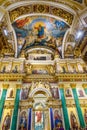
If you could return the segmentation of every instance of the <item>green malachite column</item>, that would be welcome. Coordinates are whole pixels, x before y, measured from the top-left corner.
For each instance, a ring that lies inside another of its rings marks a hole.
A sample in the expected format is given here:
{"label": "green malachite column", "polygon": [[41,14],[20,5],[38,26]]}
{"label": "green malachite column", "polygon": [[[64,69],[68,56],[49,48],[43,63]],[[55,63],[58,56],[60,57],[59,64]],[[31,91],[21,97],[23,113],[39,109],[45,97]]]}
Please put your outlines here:
{"label": "green malachite column", "polygon": [[9,86],[9,84],[3,84],[3,89],[2,96],[0,102],[0,122],[1,122],[3,111],[3,109],[5,101],[7,90]]}
{"label": "green malachite column", "polygon": [[65,125],[65,130],[70,130],[70,126],[68,114],[66,103],[65,97],[64,94],[63,84],[59,84],[60,90],[61,99],[63,112],[64,119]]}
{"label": "green malachite column", "polygon": [[11,130],[16,130],[17,122],[18,113],[19,105],[20,91],[20,86],[22,85],[18,84],[15,86],[17,87],[15,101],[14,108],[13,115],[12,119]]}
{"label": "green malachite column", "polygon": [[71,84],[72,89],[73,93],[76,106],[78,117],[79,117],[80,125],[82,128],[85,128],[85,124],[83,116],[80,105],[78,97],[76,90],[76,84]]}
{"label": "green malachite column", "polygon": [[87,84],[83,84],[82,87],[84,88],[86,96],[87,94]]}

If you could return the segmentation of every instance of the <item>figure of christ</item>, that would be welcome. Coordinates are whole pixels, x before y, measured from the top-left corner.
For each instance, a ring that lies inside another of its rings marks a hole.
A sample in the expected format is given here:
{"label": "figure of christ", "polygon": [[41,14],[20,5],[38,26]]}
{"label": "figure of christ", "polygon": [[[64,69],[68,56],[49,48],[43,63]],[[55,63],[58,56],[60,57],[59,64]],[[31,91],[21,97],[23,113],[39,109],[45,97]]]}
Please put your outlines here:
{"label": "figure of christ", "polygon": [[38,30],[38,38],[44,38],[44,29],[45,27],[40,24],[38,25],[40,26],[34,28]]}
{"label": "figure of christ", "polygon": [[36,114],[37,119],[36,117],[36,123],[41,123],[42,119],[42,112],[41,111],[37,111]]}

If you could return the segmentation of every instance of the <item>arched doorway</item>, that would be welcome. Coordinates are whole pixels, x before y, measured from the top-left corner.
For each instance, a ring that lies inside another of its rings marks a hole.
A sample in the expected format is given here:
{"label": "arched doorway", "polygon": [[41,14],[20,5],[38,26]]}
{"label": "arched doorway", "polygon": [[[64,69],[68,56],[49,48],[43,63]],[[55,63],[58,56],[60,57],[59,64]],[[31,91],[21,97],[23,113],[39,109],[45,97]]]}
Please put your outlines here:
{"label": "arched doorway", "polygon": [[50,125],[49,124],[49,113],[48,102],[47,101],[49,96],[46,92],[46,91],[40,89],[38,90],[37,88],[37,91],[33,91],[36,93],[33,93],[33,100],[34,100],[32,112],[32,130],[48,130]]}

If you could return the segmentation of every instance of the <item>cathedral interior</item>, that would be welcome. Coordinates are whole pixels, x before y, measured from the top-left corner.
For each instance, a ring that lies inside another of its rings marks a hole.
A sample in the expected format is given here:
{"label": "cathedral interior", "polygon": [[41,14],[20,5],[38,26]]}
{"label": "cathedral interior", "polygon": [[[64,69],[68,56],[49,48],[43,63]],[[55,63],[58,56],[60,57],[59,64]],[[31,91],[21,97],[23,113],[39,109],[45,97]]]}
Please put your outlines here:
{"label": "cathedral interior", "polygon": [[0,0],[0,130],[87,130],[87,0]]}

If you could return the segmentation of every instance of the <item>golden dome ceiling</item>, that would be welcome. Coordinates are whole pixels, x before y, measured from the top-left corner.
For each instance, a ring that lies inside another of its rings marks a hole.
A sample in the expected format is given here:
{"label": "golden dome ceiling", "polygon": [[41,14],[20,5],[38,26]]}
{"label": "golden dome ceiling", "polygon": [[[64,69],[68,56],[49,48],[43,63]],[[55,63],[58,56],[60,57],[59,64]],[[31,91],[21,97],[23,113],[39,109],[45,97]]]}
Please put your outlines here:
{"label": "golden dome ceiling", "polygon": [[[83,45],[82,44],[86,45],[86,38],[87,18],[87,0],[43,0],[45,1],[29,0],[24,1],[22,0],[0,0],[0,28],[0,36],[3,37],[5,42],[3,43],[1,48],[0,49],[2,53],[5,53],[1,50],[4,50],[3,46],[7,46],[5,48],[6,52],[10,47],[10,51],[7,52],[11,54],[12,57],[11,50],[14,53],[15,57],[20,57],[24,53],[28,52],[29,49],[34,48],[40,47],[41,48],[47,48],[51,50],[51,51],[54,50],[58,51],[60,57],[63,58],[68,58],[66,57],[73,58],[75,55],[76,57],[83,55],[85,55],[86,51],[86,50],[83,49]],[[85,38],[84,38],[80,36],[80,38],[76,35],[79,30],[83,31],[84,35],[85,33]],[[77,48],[80,46],[80,49]],[[82,41],[80,40],[83,39]]]}

